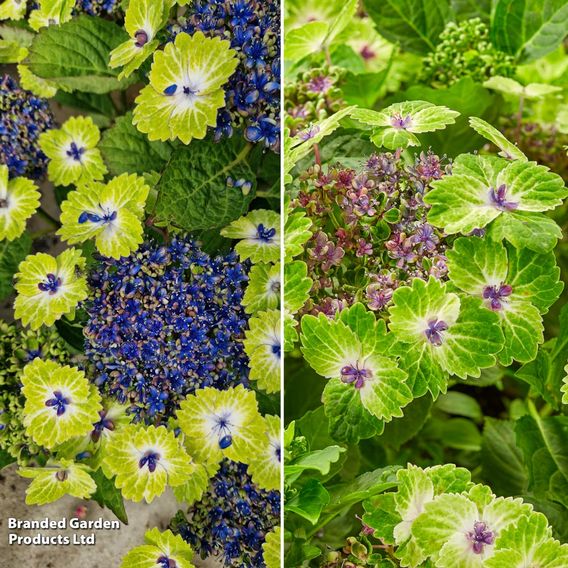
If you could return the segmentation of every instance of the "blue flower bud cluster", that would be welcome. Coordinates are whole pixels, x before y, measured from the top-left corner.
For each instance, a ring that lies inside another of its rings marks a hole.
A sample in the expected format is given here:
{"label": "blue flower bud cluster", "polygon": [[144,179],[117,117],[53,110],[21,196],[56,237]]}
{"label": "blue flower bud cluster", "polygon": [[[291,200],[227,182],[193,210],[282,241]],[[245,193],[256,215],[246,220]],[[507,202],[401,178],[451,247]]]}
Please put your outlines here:
{"label": "blue flower bud cluster", "polygon": [[248,361],[242,342],[248,319],[241,305],[248,267],[240,263],[235,253],[213,258],[201,251],[193,241],[175,238],[170,244],[145,243],[129,257],[118,260],[97,256],[98,263],[89,276],[90,297],[86,304],[89,319],[84,329],[86,354],[89,361],[88,374],[103,393],[122,403],[128,404],[135,420],[151,424],[162,424],[175,414],[181,400],[198,389],[211,386],[222,390],[248,381]]}
{"label": "blue flower bud cluster", "polygon": [[172,521],[172,529],[181,535],[202,557],[215,556],[223,559],[225,565],[242,568],[254,566],[260,568],[265,566],[262,549],[267,533],[279,524],[280,512],[280,493],[276,491],[266,491],[255,485],[247,471],[247,465],[225,459],[221,462],[219,472],[211,479],[209,488],[200,501],[190,506],[187,517],[180,511]]}
{"label": "blue flower bud cluster", "polygon": [[231,48],[238,52],[240,63],[226,86],[225,107],[218,111],[215,138],[231,137],[235,130],[241,130],[248,141],[260,144],[278,153],[280,146],[280,9],[279,0],[195,0],[189,7],[184,17],[170,27],[172,40],[180,32],[192,34],[199,30],[209,37],[217,36],[231,42]]}
{"label": "blue flower bud cluster", "polygon": [[111,15],[118,10],[120,2],[117,0],[76,0],[75,4],[74,13],[78,14],[82,13],[94,16],[100,16]]}
{"label": "blue flower bud cluster", "polygon": [[10,75],[5,75],[0,78],[0,164],[8,166],[10,177],[24,176],[36,179],[44,177],[47,167],[47,158],[39,147],[38,138],[41,133],[52,128],[54,124],[54,119],[46,100],[20,88],[14,79]]}

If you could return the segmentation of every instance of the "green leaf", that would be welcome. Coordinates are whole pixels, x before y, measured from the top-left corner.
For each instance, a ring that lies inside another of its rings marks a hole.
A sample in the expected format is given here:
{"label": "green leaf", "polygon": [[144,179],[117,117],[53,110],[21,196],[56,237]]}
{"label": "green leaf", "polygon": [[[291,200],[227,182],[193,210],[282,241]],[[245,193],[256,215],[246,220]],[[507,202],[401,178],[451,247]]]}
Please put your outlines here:
{"label": "green leaf", "polygon": [[474,423],[469,420],[462,418],[456,418],[445,421],[443,427],[443,437],[444,443],[447,447],[460,450],[476,452],[481,450],[481,444],[482,440],[481,435]]}
{"label": "green leaf", "polygon": [[286,503],[286,508],[288,512],[295,513],[309,521],[312,525],[316,524],[324,507],[329,503],[330,499],[329,493],[319,481],[311,478],[300,490],[298,494],[296,495]]}
{"label": "green leaf", "polygon": [[0,449],[0,471],[11,464],[15,462],[16,462],[16,458],[14,457],[4,449]]}
{"label": "green leaf", "polygon": [[518,98],[522,98],[530,100],[538,100],[555,93],[562,91],[562,87],[540,83],[531,83],[525,86],[513,79],[506,77],[498,76],[494,76],[483,83],[484,87],[501,92],[505,94],[512,95]]}
{"label": "green leaf", "polygon": [[147,136],[138,131],[132,123],[132,113],[130,112],[118,118],[113,127],[105,131],[98,147],[111,174],[118,175],[125,173],[134,173],[141,174],[152,171],[161,172],[165,167],[173,151],[172,145],[167,142],[150,142]]}
{"label": "green leaf", "polygon": [[128,524],[128,517],[125,508],[121,492],[116,488],[113,480],[109,480],[103,473],[101,469],[100,469],[90,474],[95,481],[97,486],[96,492],[90,497],[101,506],[110,509],[123,524]]}
{"label": "green leaf", "polygon": [[285,258],[288,261],[294,257],[303,253],[305,244],[312,235],[310,229],[312,225],[312,221],[306,215],[306,211],[298,210],[291,213],[286,216],[284,232]]}
{"label": "green leaf", "polygon": [[317,450],[304,454],[284,467],[284,471],[286,478],[292,477],[296,478],[305,471],[316,471],[323,475],[327,475],[330,470],[331,464],[337,462],[340,458],[341,454],[347,450],[337,445],[324,448],[326,449]]}
{"label": "green leaf", "polygon": [[483,414],[480,406],[476,399],[464,393],[457,391],[450,391],[445,394],[440,396],[434,405],[435,409],[440,410],[449,414],[454,415],[462,416],[473,420],[479,423],[483,418]]}
{"label": "green leaf", "polygon": [[568,2],[564,0],[496,0],[493,5],[491,28],[491,39],[495,46],[500,50],[515,56],[520,60],[525,61],[535,60],[553,51],[562,41],[565,37],[568,24]]}
{"label": "green leaf", "polygon": [[522,450],[529,473],[529,490],[537,496],[561,503],[564,507],[568,508],[568,448],[565,442],[568,435],[568,416],[558,416],[542,418],[534,411],[518,420],[515,428],[517,445]]}
{"label": "green leaf", "polygon": [[284,279],[285,283],[284,294],[284,304],[285,308],[288,312],[293,314],[300,310],[307,300],[313,283],[312,279],[307,276],[308,272],[307,265],[301,261],[295,261],[290,263],[286,263],[284,269]]}
{"label": "green leaf", "polygon": [[108,65],[110,52],[128,38],[126,32],[115,23],[102,18],[82,15],[60,26],[50,26],[41,30],[32,43],[28,57],[25,62],[34,74],[45,79],[51,79],[59,85],[70,89],[100,94],[119,89],[124,89],[137,78],[133,77],[129,80],[118,81],[118,71],[110,69]]}
{"label": "green leaf", "polygon": [[19,263],[24,260],[31,250],[32,240],[29,234],[25,232],[18,238],[12,241],[4,240],[0,244],[0,301],[11,295],[14,291],[13,282],[13,275],[17,272]]}
{"label": "green leaf", "polygon": [[423,55],[433,50],[438,41],[438,37],[443,30],[447,22],[452,19],[449,0],[386,0],[378,2],[373,0],[365,0],[364,5],[367,12],[374,22],[380,34],[391,42],[400,44],[404,50]]}
{"label": "green leaf", "polygon": [[366,108],[372,108],[379,97],[387,81],[391,66],[390,60],[389,65],[384,69],[378,72],[372,72],[354,73],[348,70],[341,84],[341,88],[345,101],[351,105],[356,105]]}
{"label": "green leaf", "polygon": [[284,55],[286,60],[294,61],[298,61],[311,54],[319,52],[322,48],[323,43],[329,30],[329,23],[320,21],[309,22],[302,26],[291,30],[286,33],[285,40],[285,51]]}
{"label": "green leaf", "polygon": [[370,438],[381,433],[384,427],[384,423],[369,412],[361,403],[359,394],[353,386],[343,383],[338,379],[331,379],[326,384],[322,398],[326,416],[329,421],[329,433],[337,441],[349,444],[353,444],[362,439]]}
{"label": "green leaf", "polygon": [[498,154],[508,159],[515,159],[525,161],[529,160],[524,153],[514,144],[508,140],[500,131],[487,122],[475,116],[469,118],[469,124],[475,131],[498,147],[502,151]]}
{"label": "green leaf", "polygon": [[512,495],[520,495],[526,491],[528,482],[522,454],[515,442],[514,422],[486,417],[482,441],[482,451],[481,455],[483,476],[484,480],[489,483],[496,494],[505,496]]}
{"label": "green leaf", "polygon": [[404,416],[394,420],[386,424],[382,436],[384,443],[395,448],[399,448],[418,434],[429,417],[433,399],[429,396],[422,396],[415,399],[404,408]]}
{"label": "green leaf", "polygon": [[[156,222],[160,225],[173,225],[189,231],[222,227],[244,214],[255,195],[256,181],[254,173],[247,159],[250,149],[239,136],[215,143],[211,140],[194,140],[190,146],[177,149],[171,157],[157,186],[158,195],[155,208]],[[253,189],[245,196],[239,188],[227,187],[228,177],[235,179],[246,179],[252,183]]]}

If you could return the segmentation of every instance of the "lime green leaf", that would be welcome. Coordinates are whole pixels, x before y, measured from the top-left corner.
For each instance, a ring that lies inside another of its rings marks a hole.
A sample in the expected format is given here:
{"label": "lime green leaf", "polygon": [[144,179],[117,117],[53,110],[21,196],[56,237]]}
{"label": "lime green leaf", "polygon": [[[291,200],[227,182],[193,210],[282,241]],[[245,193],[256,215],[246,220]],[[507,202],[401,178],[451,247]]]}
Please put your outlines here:
{"label": "lime green leaf", "polygon": [[[172,224],[188,231],[193,231],[223,227],[246,212],[250,203],[255,196],[256,180],[253,170],[247,159],[250,150],[241,137],[235,137],[216,143],[212,140],[194,141],[188,148],[180,148],[173,153],[156,187],[158,194],[155,209],[157,223],[161,225]],[[239,188],[229,187],[228,182],[229,178],[236,179],[246,179],[252,183],[252,190],[245,196]]]}
{"label": "lime green leaf", "polygon": [[497,146],[501,151],[498,155],[511,160],[516,160],[527,161],[528,159],[525,155],[516,145],[511,142],[497,129],[487,122],[480,118],[470,116],[469,121],[470,126],[479,134]]}
{"label": "lime green leaf", "polygon": [[307,266],[303,261],[295,261],[290,263],[285,263],[284,274],[285,287],[284,290],[284,305],[287,312],[293,314],[299,311],[309,298],[309,293],[313,283],[312,279],[307,276],[308,271]]}
{"label": "lime green leaf", "polygon": [[207,489],[209,485],[210,474],[205,466],[196,462],[192,462],[192,472],[184,484],[177,486],[173,488],[173,493],[177,501],[189,505],[201,499],[203,494]]}
{"label": "lime green leaf", "polygon": [[22,391],[25,397],[24,420],[26,431],[36,443],[47,448],[52,448],[74,437],[87,435],[92,429],[92,425],[98,420],[98,413],[102,408],[98,391],[92,387],[82,371],[72,367],[59,365],[52,361],[44,361],[38,358],[25,367],[21,377]]}
{"label": "lime green leaf", "polygon": [[209,387],[199,390],[181,403],[181,407],[177,414],[180,426],[186,437],[186,443],[192,455],[201,462],[218,463],[223,457],[247,463],[256,455],[265,431],[265,425],[258,411],[255,393],[240,386],[221,391]]}
{"label": "lime green leaf", "polygon": [[281,470],[281,457],[282,453],[280,435],[280,429],[281,421],[279,416],[267,416],[264,418],[265,428],[265,436],[257,451],[257,454],[251,460],[248,466],[248,470],[254,482],[262,488],[269,490],[279,490],[281,481],[280,468]]}
{"label": "lime green leaf", "polygon": [[296,478],[305,471],[316,471],[323,475],[328,475],[332,464],[338,462],[342,454],[347,449],[334,445],[318,450],[316,450],[303,454],[298,458],[293,460],[285,465],[284,470],[287,482],[289,478]]}
{"label": "lime green leaf", "polygon": [[18,471],[19,476],[33,479],[26,491],[26,505],[44,505],[55,501],[66,495],[70,495],[77,498],[84,499],[88,498],[96,491],[96,483],[88,473],[89,468],[79,464],[75,464],[71,461],[63,460],[59,465],[51,467],[21,467]]}
{"label": "lime green leaf", "polygon": [[105,507],[112,511],[119,520],[124,524],[128,524],[128,519],[122,495],[115,485],[114,479],[108,479],[104,474],[100,468],[96,471],[90,474],[96,484],[96,491],[91,495],[91,499],[98,503],[101,507]]}
{"label": "lime green leaf", "polygon": [[44,253],[30,255],[20,263],[16,277],[15,288],[18,294],[14,303],[16,319],[21,319],[25,326],[29,325],[33,329],[38,329],[42,324],[51,325],[62,316],[71,313],[80,301],[84,300],[87,296],[86,278],[76,273],[85,267],[85,260],[81,255],[80,251],[73,249],[68,249],[55,258]]}
{"label": "lime green leaf", "polygon": [[28,66],[21,64],[17,66],[21,87],[32,92],[34,94],[46,98],[53,98],[57,93],[57,85],[52,81],[41,78],[33,74],[30,70]]}
{"label": "lime green leaf", "polygon": [[263,550],[263,558],[267,568],[281,568],[281,528],[277,526],[267,534],[262,548]]}
{"label": "lime green leaf", "polygon": [[398,342],[394,350],[401,355],[401,366],[408,371],[415,396],[421,396],[427,387],[435,398],[447,388],[441,370],[447,375],[454,374],[464,379],[469,376],[480,377],[481,369],[493,366],[496,360],[495,356],[503,347],[503,336],[499,324],[499,315],[481,308],[481,301],[473,298],[459,298],[456,294],[447,292],[445,285],[431,277],[427,283],[419,279],[414,279],[411,286],[401,287],[395,291],[391,308],[390,328]]}
{"label": "lime green leaf", "polygon": [[23,177],[18,177],[9,179],[9,171],[7,165],[0,165],[0,204],[3,204],[0,208],[0,241],[5,239],[12,241],[21,236],[25,229],[27,220],[35,213],[39,206],[40,194],[39,189],[33,181]]}
{"label": "lime green leaf", "polygon": [[531,83],[525,86],[513,79],[499,76],[495,76],[482,83],[484,87],[504,93],[531,100],[536,100],[541,99],[549,95],[562,91],[562,88],[557,86],[538,83]]}
{"label": "lime green leaf", "polygon": [[23,233],[22,236],[12,241],[5,240],[0,243],[0,299],[4,299],[9,296],[14,292],[13,282],[12,282],[14,274],[16,273],[19,265],[30,252],[32,244],[32,239],[28,233]]}
{"label": "lime green leaf", "polygon": [[64,23],[70,20],[72,16],[72,12],[75,4],[74,0],[39,0],[39,7],[31,12],[29,16],[28,22],[31,28],[37,31],[44,27],[59,25]]}
{"label": "lime green leaf", "polygon": [[163,51],[156,52],[149,77],[151,83],[143,88],[136,100],[137,105],[134,110],[133,122],[141,132],[147,133],[150,140],[173,140],[178,138],[185,144],[189,144],[193,138],[204,139],[208,128],[216,125],[217,110],[225,105],[225,94],[222,88],[234,71],[238,62],[235,51],[231,50],[229,42],[216,37],[212,38],[205,37],[202,32],[196,32],[193,36],[183,33],[177,35],[174,42],[168,43]]}
{"label": "lime green leaf", "polygon": [[280,263],[274,264],[267,264],[261,263],[253,265],[249,273],[249,279],[242,302],[247,313],[252,314],[258,311],[264,311],[274,309],[278,307],[280,301],[281,279],[280,271],[281,267]]}
{"label": "lime green leaf", "polygon": [[562,231],[555,221],[549,217],[540,213],[518,212],[513,212],[499,216],[489,228],[488,235],[495,240],[507,240],[514,246],[519,249],[526,248],[542,254],[550,251],[555,247],[558,240],[562,238]]}
{"label": "lime green leaf", "polygon": [[132,123],[132,113],[127,113],[116,120],[115,124],[104,132],[99,147],[105,162],[111,174],[118,175],[125,173],[134,173],[141,174],[152,171],[161,172],[165,167],[172,154],[173,149],[170,143],[156,142],[150,142],[146,136],[138,131]]}
{"label": "lime green leaf", "polygon": [[325,39],[329,30],[329,23],[321,21],[309,22],[302,26],[288,31],[285,37],[285,60],[298,61],[309,55],[321,51]]}
{"label": "lime green leaf", "polygon": [[564,368],[564,376],[562,381],[563,383],[561,388],[561,392],[563,393],[562,399],[562,403],[564,404],[568,404],[568,363]]}
{"label": "lime green leaf", "polygon": [[303,253],[305,244],[313,234],[310,230],[312,223],[306,215],[305,211],[298,210],[288,214],[285,220],[284,237],[285,259],[288,261],[297,256]]}
{"label": "lime green leaf", "polygon": [[4,20],[8,19],[13,20],[19,20],[23,18],[26,12],[27,6],[27,2],[15,0],[5,0],[0,6],[0,20]]}
{"label": "lime green leaf", "polygon": [[276,310],[258,312],[254,317],[249,319],[249,328],[245,333],[244,347],[249,359],[250,372],[249,379],[256,381],[259,388],[269,393],[279,392],[280,388],[280,371],[282,343],[281,332],[281,312]]}
{"label": "lime green leaf", "polygon": [[[27,47],[23,47],[19,42],[6,39],[0,39],[0,63],[5,64],[18,63],[24,59],[28,53]],[[19,69],[20,79],[20,83],[22,83],[22,79]],[[0,11],[2,8],[0,5]]]}
{"label": "lime green leaf", "polygon": [[109,440],[104,458],[104,475],[116,476],[115,484],[121,490],[124,497],[136,501],[144,500],[148,503],[163,493],[168,485],[172,487],[184,484],[192,471],[190,458],[173,432],[169,431],[164,426],[156,427],[129,424]]}
{"label": "lime green leaf", "polygon": [[71,184],[80,184],[95,180],[102,180],[107,171],[97,145],[100,139],[100,134],[99,130],[90,117],[77,116],[69,118],[59,130],[51,129],[41,134],[39,139],[40,147],[50,160],[48,167],[48,174],[50,181],[57,185],[67,186]]}
{"label": "lime green leaf", "polygon": [[110,52],[126,39],[126,33],[114,23],[103,18],[82,15],[59,26],[51,26],[41,31],[34,40],[31,46],[29,55],[25,62],[34,74],[44,79],[52,79],[63,88],[96,93],[106,93],[113,90],[122,89],[133,81],[118,80],[118,72],[110,69],[108,65]]}
{"label": "lime green leaf", "polygon": [[125,28],[131,38],[110,52],[110,68],[125,67],[118,78],[127,77],[135,71],[155,50],[159,44],[155,38],[158,31],[166,24],[171,3],[164,0],[132,0],[127,6],[125,18]]}
{"label": "lime green leaf", "polygon": [[83,184],[75,191],[70,192],[61,206],[62,211],[61,218],[62,226],[58,233],[67,243],[76,244],[94,238],[98,250],[103,255],[117,259],[127,256],[138,248],[143,239],[142,217],[149,189],[142,176],[123,174],[106,183],[92,182]]}
{"label": "lime green leaf", "polygon": [[221,230],[221,235],[227,238],[236,239],[240,241],[234,248],[242,260],[249,258],[253,263],[262,262],[276,262],[280,256],[280,215],[274,211],[255,209],[244,216],[234,221],[229,225]]}
{"label": "lime green leaf", "polygon": [[395,103],[380,112],[357,108],[351,114],[352,118],[366,125],[377,127],[372,137],[372,141],[378,146],[383,146],[389,149],[404,148],[408,146],[416,146],[421,144],[414,134],[444,129],[447,125],[455,123],[455,118],[460,114],[443,106],[437,106],[431,103],[423,101],[406,101],[399,103]]}
{"label": "lime green leaf", "polygon": [[192,549],[183,539],[180,535],[174,535],[169,529],[161,533],[156,527],[145,533],[145,544],[137,547],[129,551],[122,560],[121,564],[121,568],[154,568],[158,565],[166,563],[177,568],[195,568],[192,563],[193,553]]}

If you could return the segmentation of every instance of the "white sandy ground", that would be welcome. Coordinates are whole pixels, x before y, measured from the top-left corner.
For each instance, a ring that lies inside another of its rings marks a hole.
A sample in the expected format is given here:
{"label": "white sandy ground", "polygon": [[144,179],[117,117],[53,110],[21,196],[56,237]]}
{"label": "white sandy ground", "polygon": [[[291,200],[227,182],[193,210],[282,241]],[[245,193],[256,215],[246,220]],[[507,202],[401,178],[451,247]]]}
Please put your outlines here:
{"label": "white sandy ground", "polygon": [[[85,502],[68,496],[43,507],[27,506],[24,502],[25,490],[29,481],[18,476],[14,465],[2,470],[0,477],[0,568],[12,568],[16,566],[24,568],[119,568],[121,558],[130,548],[143,544],[144,532],[156,526],[161,530],[166,529],[170,519],[179,508],[170,490],[150,504],[126,502],[126,507],[129,523],[118,530],[96,530],[96,544],[92,546],[69,545],[43,546],[8,545],[8,533],[32,536],[39,532],[35,530],[9,530],[7,518],[12,517],[22,520],[44,519],[46,516],[56,520],[73,517],[77,506],[87,503],[87,520],[103,519],[116,520],[111,511],[103,509],[93,502]],[[55,535],[92,534],[91,530],[45,530],[39,531],[47,535]],[[201,568],[219,568],[222,564],[212,560],[202,561],[195,557],[195,565]]]}

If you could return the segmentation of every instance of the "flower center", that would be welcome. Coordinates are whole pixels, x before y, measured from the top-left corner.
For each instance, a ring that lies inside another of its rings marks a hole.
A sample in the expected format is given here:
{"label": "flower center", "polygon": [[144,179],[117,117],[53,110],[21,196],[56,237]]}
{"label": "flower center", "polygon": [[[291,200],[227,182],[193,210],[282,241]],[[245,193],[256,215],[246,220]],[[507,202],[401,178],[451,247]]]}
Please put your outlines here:
{"label": "flower center", "polygon": [[271,347],[271,352],[279,358],[281,357],[281,345],[279,344],[273,344]]}
{"label": "flower center", "polygon": [[58,470],[55,476],[58,481],[63,482],[67,480],[68,478],[68,472],[65,470]]}
{"label": "flower center", "polygon": [[8,199],[6,198],[0,198],[0,208],[8,208],[9,204]]}
{"label": "flower center", "polygon": [[115,428],[115,423],[107,417],[107,411],[99,411],[100,420],[94,424],[94,428],[91,434],[91,438],[94,443],[98,442],[105,428],[112,432]]}
{"label": "flower center", "polygon": [[412,118],[410,114],[404,117],[398,113],[392,116],[390,120],[392,128],[401,129],[407,130],[412,124]]}
{"label": "flower center", "polygon": [[177,564],[174,560],[169,558],[165,556],[161,556],[157,559],[156,564],[160,566],[160,568],[177,568]]}
{"label": "flower center", "polygon": [[217,416],[217,423],[214,428],[219,438],[218,442],[219,446],[222,450],[226,449],[232,445],[232,437],[230,429],[231,425],[232,425],[229,420],[229,415]]}
{"label": "flower center", "polygon": [[506,303],[505,297],[506,298],[511,295],[512,291],[512,286],[502,283],[498,286],[486,286],[483,290],[483,298],[489,301],[490,308],[494,311],[498,311],[503,309],[503,304]]}
{"label": "flower center", "polygon": [[495,536],[493,532],[489,530],[485,522],[478,521],[474,525],[473,531],[468,531],[467,536],[468,540],[471,541],[474,553],[479,554],[483,553],[484,549],[484,546],[493,544],[495,540]]}
{"label": "flower center", "polygon": [[512,211],[518,208],[518,203],[511,201],[507,201],[506,198],[507,188],[505,184],[501,184],[497,189],[493,188],[489,188],[489,195],[490,203],[496,208],[502,211]]}
{"label": "flower center", "polygon": [[62,416],[66,411],[66,406],[70,404],[70,398],[64,397],[61,391],[53,391],[53,398],[49,399],[45,402],[45,406],[55,408],[58,416]]}
{"label": "flower center", "polygon": [[427,329],[424,332],[429,342],[433,345],[438,346],[442,345],[443,341],[443,337],[442,333],[448,329],[448,325],[443,321],[436,318],[429,321]]}
{"label": "flower center", "polygon": [[257,236],[256,238],[262,241],[266,242],[270,242],[276,233],[276,228],[265,228],[262,223],[257,226]]}
{"label": "flower center", "polygon": [[160,454],[149,449],[139,461],[139,468],[141,469],[145,466],[147,466],[149,471],[152,473],[154,472],[158,464],[160,458]]}
{"label": "flower center", "polygon": [[75,142],[71,142],[69,150],[67,150],[66,154],[74,160],[81,162],[81,157],[85,152],[85,148],[83,147],[78,147],[76,143]]}
{"label": "flower center", "polygon": [[51,295],[55,294],[58,290],[62,283],[61,278],[51,273],[46,275],[46,279],[38,284],[38,288],[43,292],[47,292]]}
{"label": "flower center", "polygon": [[357,362],[356,365],[350,365],[344,366],[341,370],[341,379],[343,383],[350,384],[354,384],[355,389],[359,389],[364,388],[365,380],[372,377],[372,372],[368,369],[363,368],[359,368],[359,364]]}
{"label": "flower center", "polygon": [[99,223],[108,224],[112,223],[117,217],[117,211],[105,211],[101,214],[102,213],[94,213],[85,211],[80,214],[78,221],[81,225],[82,224],[88,221],[95,223]]}
{"label": "flower center", "polygon": [[134,35],[135,41],[135,46],[139,48],[142,48],[148,41],[148,35],[146,31],[142,29],[136,31]]}

